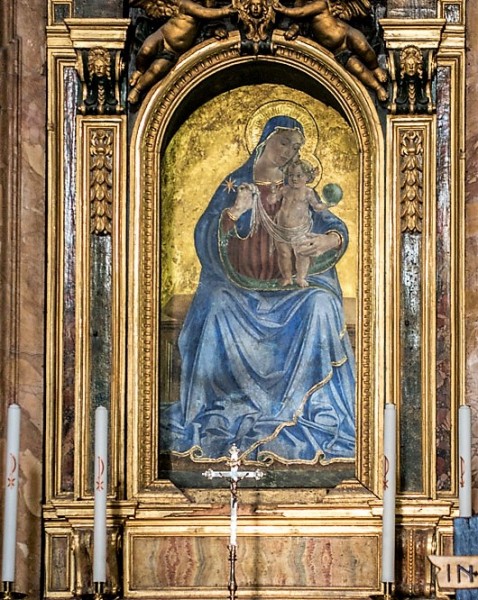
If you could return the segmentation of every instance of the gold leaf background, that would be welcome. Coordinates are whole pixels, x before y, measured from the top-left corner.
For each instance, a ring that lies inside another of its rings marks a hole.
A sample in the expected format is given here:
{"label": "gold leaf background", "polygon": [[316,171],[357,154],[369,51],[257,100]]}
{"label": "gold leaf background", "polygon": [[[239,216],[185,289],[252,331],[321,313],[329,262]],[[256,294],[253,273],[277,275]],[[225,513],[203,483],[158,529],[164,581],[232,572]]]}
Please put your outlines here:
{"label": "gold leaf background", "polygon": [[161,302],[163,307],[174,295],[195,293],[201,269],[194,247],[194,227],[220,183],[233,171],[246,161],[248,157],[244,136],[247,120],[262,104],[275,100],[292,100],[307,108],[316,120],[319,130],[318,157],[323,167],[323,176],[317,187],[318,193],[326,183],[337,183],[342,187],[344,194],[342,202],[331,210],[345,222],[349,230],[350,240],[348,250],[337,266],[338,273],[345,297],[355,299],[357,292],[357,225],[358,203],[358,148],[352,129],[336,110],[303,92],[283,85],[263,84],[241,87],[217,96],[197,109],[178,130],[168,145],[160,164],[161,174]]}

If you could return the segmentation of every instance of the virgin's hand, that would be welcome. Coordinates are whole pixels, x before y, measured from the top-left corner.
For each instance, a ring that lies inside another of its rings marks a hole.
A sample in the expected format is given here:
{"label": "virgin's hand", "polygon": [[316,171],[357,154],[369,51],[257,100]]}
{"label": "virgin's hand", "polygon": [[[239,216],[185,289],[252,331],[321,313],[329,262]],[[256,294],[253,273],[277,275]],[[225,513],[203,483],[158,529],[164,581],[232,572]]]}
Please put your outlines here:
{"label": "virgin's hand", "polygon": [[235,218],[239,218],[242,214],[251,209],[253,205],[253,193],[250,184],[241,184],[238,188],[236,200],[233,206],[229,209],[229,213]]}
{"label": "virgin's hand", "polygon": [[330,233],[328,234],[308,234],[305,238],[303,242],[296,247],[298,253],[304,256],[313,257],[319,256],[328,251],[333,249],[336,250],[340,248],[341,244],[341,239],[339,235],[335,233]]}

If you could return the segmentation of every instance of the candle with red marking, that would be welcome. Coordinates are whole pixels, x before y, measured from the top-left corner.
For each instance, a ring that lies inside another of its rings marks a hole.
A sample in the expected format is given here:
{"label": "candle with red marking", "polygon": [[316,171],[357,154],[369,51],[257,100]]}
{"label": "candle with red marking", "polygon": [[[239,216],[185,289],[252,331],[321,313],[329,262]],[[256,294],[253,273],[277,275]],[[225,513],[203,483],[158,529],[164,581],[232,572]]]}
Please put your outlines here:
{"label": "candle with red marking", "polygon": [[469,406],[464,405],[459,407],[459,502],[459,511],[460,517],[472,517],[472,495],[471,472],[471,410]]}
{"label": "candle with red marking", "polygon": [[95,458],[94,481],[94,542],[93,583],[102,583],[106,582],[106,563],[107,529],[106,515],[107,505],[107,471],[108,425],[108,413],[106,407],[97,407],[95,414]]}
{"label": "candle with red marking", "polygon": [[15,568],[17,515],[18,497],[19,467],[20,423],[21,410],[17,404],[11,404],[8,409],[7,428],[7,441],[5,493],[4,516],[3,543],[2,581],[7,582],[14,582]]}
{"label": "candle with red marking", "polygon": [[395,566],[395,521],[396,499],[396,409],[394,404],[386,404],[384,418],[384,437],[383,444],[384,448],[383,483],[383,520],[382,543],[382,582],[387,583],[393,583],[395,578],[394,576]]}

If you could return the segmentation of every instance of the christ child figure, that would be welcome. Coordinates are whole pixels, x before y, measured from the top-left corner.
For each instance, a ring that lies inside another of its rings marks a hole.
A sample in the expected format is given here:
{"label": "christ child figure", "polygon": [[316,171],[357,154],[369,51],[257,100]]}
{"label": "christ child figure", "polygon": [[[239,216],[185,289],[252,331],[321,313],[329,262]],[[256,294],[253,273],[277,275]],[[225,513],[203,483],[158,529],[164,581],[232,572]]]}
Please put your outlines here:
{"label": "christ child figure", "polygon": [[310,264],[311,258],[302,254],[298,251],[306,236],[311,231],[312,223],[310,209],[321,212],[327,206],[319,201],[313,189],[307,185],[315,179],[316,171],[309,162],[302,159],[290,163],[286,171],[286,185],[269,196],[269,203],[273,204],[281,201],[280,208],[275,217],[275,243],[278,255],[278,262],[281,275],[281,285],[285,286],[293,284],[293,255],[295,258],[296,284],[301,287],[307,287],[308,283],[306,279]]}

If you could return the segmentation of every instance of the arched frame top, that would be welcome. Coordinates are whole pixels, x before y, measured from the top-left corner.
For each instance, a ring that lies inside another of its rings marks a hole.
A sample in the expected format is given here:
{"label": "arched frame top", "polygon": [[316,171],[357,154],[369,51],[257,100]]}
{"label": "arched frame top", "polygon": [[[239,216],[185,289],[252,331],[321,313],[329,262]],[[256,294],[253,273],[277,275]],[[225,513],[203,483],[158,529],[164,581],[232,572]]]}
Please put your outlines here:
{"label": "arched frame top", "polygon": [[[207,90],[210,97],[237,86],[257,82],[260,67],[264,65],[262,82],[277,83],[277,78],[283,75],[283,83],[290,86],[291,79],[311,90],[318,89],[330,99],[348,122],[354,133],[359,150],[358,258],[357,323],[357,450],[356,471],[357,487],[381,495],[380,483],[381,429],[385,388],[386,338],[385,273],[387,268],[384,181],[384,141],[377,111],[368,92],[334,60],[332,55],[313,42],[302,39],[287,41],[280,32],[273,35],[274,54],[257,58],[239,55],[239,34],[233,34],[225,41],[207,41],[185,54],[175,67],[146,97],[137,116],[131,139],[129,317],[128,354],[128,401],[130,421],[133,425],[128,448],[131,477],[128,496],[160,501],[177,495],[177,490],[170,482],[157,479],[158,442],[159,320],[159,251],[161,190],[160,185],[161,153],[167,140],[184,117]],[[253,81],[243,81],[242,76],[250,69]]]}

